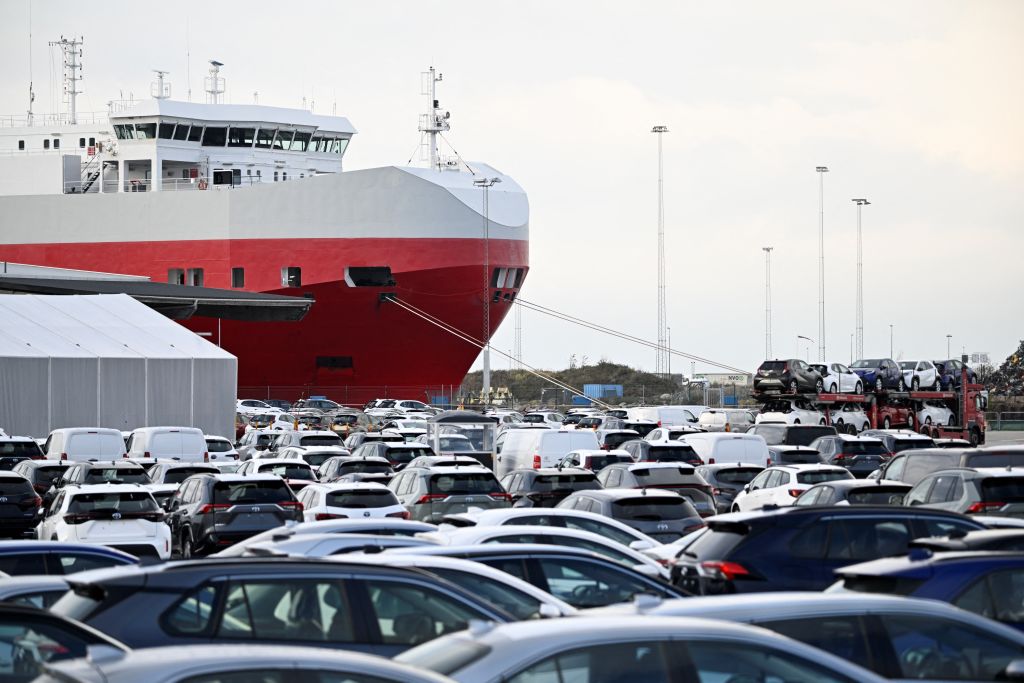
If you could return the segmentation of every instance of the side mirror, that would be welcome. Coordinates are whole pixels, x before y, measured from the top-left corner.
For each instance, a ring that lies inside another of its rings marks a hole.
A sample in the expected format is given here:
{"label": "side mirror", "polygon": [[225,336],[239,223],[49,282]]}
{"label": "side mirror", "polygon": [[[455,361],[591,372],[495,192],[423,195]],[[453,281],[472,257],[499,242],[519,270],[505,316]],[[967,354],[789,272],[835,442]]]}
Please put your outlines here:
{"label": "side mirror", "polygon": [[1010,662],[1004,670],[1001,679],[1006,680],[1015,681],[1019,680],[1024,682],[1024,659],[1015,659]]}
{"label": "side mirror", "polygon": [[543,619],[554,618],[561,617],[561,613],[558,608],[551,604],[547,603],[542,603],[539,607],[538,612],[538,616]]}
{"label": "side mirror", "polygon": [[743,492],[748,493],[752,490],[750,484],[744,485]]}
{"label": "side mirror", "polygon": [[168,511],[172,511],[178,508],[180,504],[179,500],[175,498],[171,498],[166,504],[165,509]]}
{"label": "side mirror", "polygon": [[633,569],[639,573],[649,578],[656,579],[661,579],[662,575],[661,570],[656,566],[649,565],[644,563],[633,565]]}
{"label": "side mirror", "polygon": [[637,551],[641,551],[648,550],[656,546],[649,541],[638,539],[631,542],[628,547],[632,549]]}

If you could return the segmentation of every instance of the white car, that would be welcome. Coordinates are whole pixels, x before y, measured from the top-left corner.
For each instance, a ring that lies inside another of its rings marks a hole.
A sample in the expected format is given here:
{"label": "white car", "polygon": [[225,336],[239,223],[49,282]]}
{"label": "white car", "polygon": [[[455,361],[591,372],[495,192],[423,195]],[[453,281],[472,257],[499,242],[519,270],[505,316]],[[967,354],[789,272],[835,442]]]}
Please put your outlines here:
{"label": "white car", "polygon": [[207,450],[211,461],[238,460],[239,455],[232,441],[224,437],[210,435],[206,435],[205,439],[207,446]]}
{"label": "white car", "polygon": [[767,505],[790,506],[797,497],[812,486],[823,482],[844,479],[852,479],[853,475],[844,467],[820,464],[803,464],[799,465],[780,465],[767,468],[757,475],[734,499],[732,512],[758,510]]}
{"label": "white car", "polygon": [[956,418],[954,412],[942,403],[930,401],[924,401],[920,409],[916,412],[918,425],[956,425]]}
{"label": "white car", "polygon": [[236,470],[236,474],[245,476],[262,475],[272,474],[281,477],[296,494],[304,487],[317,482],[317,478],[310,465],[302,460],[275,458],[260,458],[246,461]]}
{"label": "white car", "polygon": [[825,416],[821,411],[813,407],[803,398],[774,398],[764,404],[760,413],[756,416],[755,423],[759,424],[763,422],[779,422],[789,424],[803,424],[818,425],[825,424]]}
{"label": "white car", "polygon": [[328,484],[312,484],[302,489],[297,496],[299,502],[303,504],[303,518],[304,522],[322,521],[333,519],[388,517],[408,519],[410,514],[393,493],[384,485],[377,483],[332,483]]}
{"label": "white car", "polygon": [[277,459],[288,460],[300,460],[310,465],[314,472],[319,472],[319,468],[328,458],[339,456],[351,456],[351,450],[340,446],[287,446],[275,452]]}
{"label": "white car", "polygon": [[848,393],[859,394],[863,393],[863,384],[861,378],[848,367],[841,363],[817,364],[810,364],[811,368],[819,372],[823,379],[823,392],[832,394],[841,393]]}
{"label": "white car", "polygon": [[908,360],[897,362],[904,377],[904,383],[909,390],[914,391],[925,389],[941,391],[941,375],[933,362],[926,360]]}
{"label": "white car", "polygon": [[870,420],[860,404],[852,403],[845,403],[841,404],[834,404],[830,411],[830,421],[840,433],[844,432],[847,425],[853,425],[858,433],[866,429],[870,428]]}
{"label": "white car", "polygon": [[147,555],[166,560],[170,558],[171,532],[164,520],[164,513],[150,491],[140,486],[127,484],[69,485],[60,489],[46,515],[37,528],[37,535],[40,540],[103,544],[140,556]]}
{"label": "white car", "polygon": [[685,440],[686,435],[706,431],[698,427],[680,426],[674,427],[661,427],[651,430],[643,439],[650,442],[657,443],[663,443],[671,441],[676,441]]}
{"label": "white car", "polygon": [[526,413],[523,417],[522,422],[532,424],[543,426],[552,429],[562,429],[562,423],[565,418],[563,414],[552,411],[533,411]]}
{"label": "white car", "polygon": [[264,414],[279,413],[284,412],[279,408],[274,407],[262,401],[254,399],[239,399],[236,403],[236,412],[245,416],[250,416],[258,414]]}

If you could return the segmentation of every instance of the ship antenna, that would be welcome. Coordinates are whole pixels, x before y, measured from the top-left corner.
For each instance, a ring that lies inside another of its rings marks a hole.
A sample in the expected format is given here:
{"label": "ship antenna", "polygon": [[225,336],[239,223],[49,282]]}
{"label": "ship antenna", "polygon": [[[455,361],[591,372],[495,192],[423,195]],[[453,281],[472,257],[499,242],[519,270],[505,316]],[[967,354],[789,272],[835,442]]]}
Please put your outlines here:
{"label": "ship antenna", "polygon": [[219,76],[220,69],[224,64],[216,60],[209,60],[210,68],[209,75],[205,80],[205,87],[207,94],[208,103],[214,104],[218,104],[220,96],[224,94],[225,90],[225,79]]}
{"label": "ship antenna", "polygon": [[442,112],[436,97],[436,83],[443,80],[443,74],[437,73],[432,65],[428,71],[422,73],[422,94],[427,96],[427,112],[421,119],[419,131],[428,134],[429,154],[430,166],[435,169],[439,169],[440,165],[437,149],[437,135],[450,129],[449,121],[451,112]]}
{"label": "ship antenna", "polygon": [[29,94],[29,98],[27,116],[27,125],[32,126],[34,117],[33,108],[35,96],[33,89],[33,72],[32,49],[32,2],[29,0],[28,7],[28,58],[30,77]]}
{"label": "ship antenna", "polygon": [[80,48],[83,42],[81,37],[77,39],[73,38],[69,40],[62,36],[59,41],[50,42],[49,46],[56,46],[61,48],[63,57],[63,69],[64,99],[67,105],[68,115],[68,123],[72,125],[77,124],[76,103],[76,96],[82,92],[77,90],[77,84],[81,79],[80,73],[82,66],[81,62],[82,52]]}
{"label": "ship antenna", "polygon": [[157,80],[151,84],[151,96],[159,100],[171,98],[171,86],[169,82],[165,82],[165,77],[170,72],[153,69],[157,79]]}

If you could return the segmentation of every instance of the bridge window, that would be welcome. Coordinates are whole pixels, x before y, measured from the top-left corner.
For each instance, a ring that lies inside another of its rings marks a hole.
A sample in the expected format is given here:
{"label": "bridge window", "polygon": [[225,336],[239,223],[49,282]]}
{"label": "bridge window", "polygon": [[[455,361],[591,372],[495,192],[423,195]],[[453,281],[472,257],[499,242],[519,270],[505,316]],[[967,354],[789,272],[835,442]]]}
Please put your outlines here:
{"label": "bridge window", "polygon": [[79,139],[79,144],[80,148],[84,148],[86,145],[86,139],[83,137]]}
{"label": "bridge window", "polygon": [[290,150],[303,152],[307,151],[309,142],[311,138],[311,134],[309,133],[296,132]]}
{"label": "bridge window", "polygon": [[278,182],[279,176],[279,172],[275,170],[273,176],[274,182]]}
{"label": "bridge window", "polygon": [[228,147],[252,147],[255,136],[255,128],[245,128],[232,126],[230,129],[228,137]]}
{"label": "bridge window", "polygon": [[24,150],[25,148],[25,141],[23,140],[19,140],[18,143],[18,149],[20,150]]}
{"label": "bridge window", "polygon": [[284,171],[282,174],[282,179],[283,181],[287,181],[288,178],[287,171]]}
{"label": "bridge window", "polygon": [[204,126],[198,125],[192,125],[189,131],[187,140],[190,142],[199,142],[203,135],[204,130]]}
{"label": "bridge window", "polygon": [[350,140],[349,138],[340,138],[335,140],[334,139],[333,153],[343,155],[345,151]]}
{"label": "bridge window", "polygon": [[294,288],[301,287],[301,267],[283,267],[281,270],[281,283],[283,287],[290,287]]}
{"label": "bridge window", "polygon": [[168,269],[168,283],[178,285],[184,285],[185,281],[185,273],[183,269],[178,268]]}
{"label": "bridge window", "polygon": [[135,125],[136,133],[136,139],[154,139],[156,136],[157,123],[141,123]]}
{"label": "bridge window", "polygon": [[311,140],[309,147],[310,151],[317,152],[321,152],[326,151],[324,147],[326,142],[323,138],[318,136],[314,136]]}
{"label": "bridge window", "polygon": [[273,143],[273,149],[278,150],[290,150],[293,134],[294,136],[294,131],[288,131],[278,130]]}
{"label": "bridge window", "polygon": [[48,139],[44,139],[43,142],[43,148],[47,150],[50,148],[50,140]]}
{"label": "bridge window", "polygon": [[135,139],[135,127],[131,124],[120,124],[114,126],[115,132],[115,136],[119,139]]}
{"label": "bridge window", "polygon": [[227,136],[227,127],[215,127],[211,126],[206,128],[203,136],[202,143],[203,146],[219,147],[224,147]]}
{"label": "bridge window", "polygon": [[274,137],[275,129],[271,128],[260,128],[257,133],[255,147],[267,149],[272,147]]}
{"label": "bridge window", "polygon": [[174,123],[159,123],[159,138],[164,139],[172,139],[173,137],[175,125]]}
{"label": "bridge window", "polygon": [[173,139],[179,141],[186,141],[190,130],[189,124],[182,123],[178,123],[175,130],[173,135]]}
{"label": "bridge window", "polygon": [[243,267],[234,267],[232,270],[232,288],[243,288],[245,285],[245,272]]}
{"label": "bridge window", "polygon": [[89,140],[89,146],[95,146],[95,139],[94,137],[90,137]]}
{"label": "bridge window", "polygon": [[53,141],[53,148],[55,149],[59,149],[60,147],[60,140],[55,138]]}

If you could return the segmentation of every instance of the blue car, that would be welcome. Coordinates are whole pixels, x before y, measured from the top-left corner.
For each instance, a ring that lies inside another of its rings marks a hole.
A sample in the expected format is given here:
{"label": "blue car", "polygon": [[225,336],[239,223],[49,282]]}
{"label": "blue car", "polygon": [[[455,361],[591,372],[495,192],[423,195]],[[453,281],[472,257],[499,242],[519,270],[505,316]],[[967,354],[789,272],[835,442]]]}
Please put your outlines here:
{"label": "blue car", "polygon": [[906,386],[902,371],[897,363],[891,359],[861,359],[853,363],[849,368],[861,378],[865,391],[880,392],[889,389],[899,391],[906,391]]}
{"label": "blue car", "polygon": [[953,359],[932,361],[939,373],[942,390],[949,391],[959,389],[962,381],[962,371],[966,367],[969,384],[976,383],[976,374],[974,370],[959,360]]}
{"label": "blue car", "polygon": [[64,575],[87,570],[140,563],[138,558],[122,551],[96,544],[74,543],[51,541],[0,541],[0,571],[12,576],[35,575]]}
{"label": "blue car", "polygon": [[925,548],[914,548],[907,557],[881,559],[842,568],[836,572],[842,582],[829,590],[847,590],[861,592],[886,593],[938,600],[995,620],[1024,631],[1024,553],[991,551],[973,552],[933,552]]}

